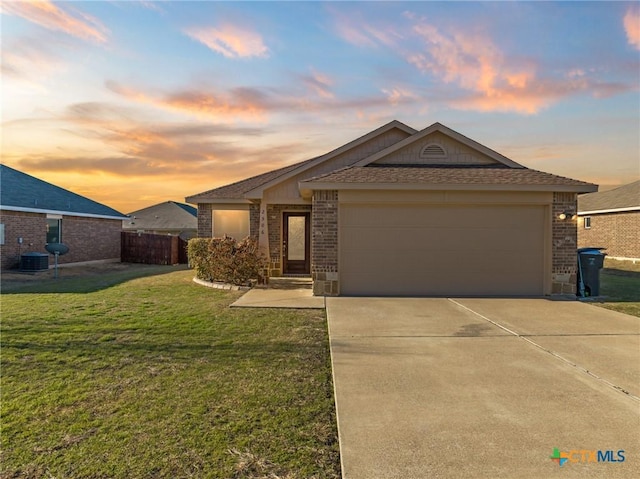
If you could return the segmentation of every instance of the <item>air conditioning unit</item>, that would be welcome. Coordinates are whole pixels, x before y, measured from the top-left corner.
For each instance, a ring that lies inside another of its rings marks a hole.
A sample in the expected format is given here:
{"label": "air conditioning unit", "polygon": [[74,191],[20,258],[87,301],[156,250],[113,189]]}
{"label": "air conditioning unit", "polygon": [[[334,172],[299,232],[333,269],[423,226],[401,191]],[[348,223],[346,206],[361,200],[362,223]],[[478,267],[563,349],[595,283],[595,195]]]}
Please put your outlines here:
{"label": "air conditioning unit", "polygon": [[30,272],[38,271],[47,270],[49,266],[49,255],[47,254],[35,252],[30,252],[21,255],[20,270]]}

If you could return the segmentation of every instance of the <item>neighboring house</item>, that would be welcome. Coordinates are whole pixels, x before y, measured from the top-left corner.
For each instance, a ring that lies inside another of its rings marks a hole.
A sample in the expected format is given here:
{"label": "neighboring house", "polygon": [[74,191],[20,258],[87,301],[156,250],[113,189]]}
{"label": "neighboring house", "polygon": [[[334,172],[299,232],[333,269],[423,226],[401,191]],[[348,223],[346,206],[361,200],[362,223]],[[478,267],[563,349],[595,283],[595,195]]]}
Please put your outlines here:
{"label": "neighboring house", "polygon": [[197,232],[197,209],[189,205],[172,201],[167,201],[132,212],[127,215],[129,218],[123,222],[123,230],[136,232],[162,234],[176,235],[180,236],[184,239],[189,239],[196,236]]}
{"label": "neighboring house", "polygon": [[575,293],[577,232],[575,219],[577,193],[597,191],[596,185],[529,169],[437,122],[420,132],[398,121],[393,121],[322,156],[185,198],[187,202],[197,203],[199,236],[254,236],[269,253],[270,275],[311,275],[315,295],[374,295],[397,296],[424,295],[545,295],[557,293]]}
{"label": "neighboring house", "polygon": [[68,263],[101,260],[120,260],[120,237],[124,215],[109,207],[4,165],[0,165],[0,252],[2,270],[19,266],[21,254],[32,252],[46,253],[45,247],[47,243],[65,243],[69,248],[69,252],[59,258],[59,263]]}
{"label": "neighboring house", "polygon": [[640,180],[608,191],[585,194],[578,197],[578,247],[606,247],[606,254],[611,258],[640,260]]}

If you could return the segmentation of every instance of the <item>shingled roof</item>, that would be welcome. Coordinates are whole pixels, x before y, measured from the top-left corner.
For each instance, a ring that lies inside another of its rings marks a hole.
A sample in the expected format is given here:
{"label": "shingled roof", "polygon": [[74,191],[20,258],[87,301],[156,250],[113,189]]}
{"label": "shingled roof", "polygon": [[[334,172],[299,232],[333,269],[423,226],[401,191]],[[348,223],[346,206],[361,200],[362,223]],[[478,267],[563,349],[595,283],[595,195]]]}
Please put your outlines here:
{"label": "shingled roof", "polygon": [[197,209],[192,206],[172,201],[168,201],[140,209],[132,212],[128,214],[130,220],[123,223],[123,229],[128,230],[173,231],[197,229]]}
{"label": "shingled roof", "polygon": [[627,211],[640,210],[640,180],[611,190],[587,194],[578,196],[578,214],[588,214],[598,212]]}
{"label": "shingled roof", "polygon": [[50,213],[99,218],[124,220],[126,216],[112,208],[87,198],[4,165],[0,165],[0,210],[21,211],[39,213]]}
{"label": "shingled roof", "polygon": [[334,188],[342,184],[347,185],[351,188],[358,184],[369,186],[386,184],[391,185],[428,185],[449,187],[458,185],[466,187],[479,187],[483,186],[500,187],[529,187],[536,190],[569,191],[592,191],[596,189],[596,185],[539,171],[526,168],[513,168],[497,165],[484,166],[394,165],[370,165],[365,167],[352,166],[300,182],[301,188],[316,189],[326,187]]}

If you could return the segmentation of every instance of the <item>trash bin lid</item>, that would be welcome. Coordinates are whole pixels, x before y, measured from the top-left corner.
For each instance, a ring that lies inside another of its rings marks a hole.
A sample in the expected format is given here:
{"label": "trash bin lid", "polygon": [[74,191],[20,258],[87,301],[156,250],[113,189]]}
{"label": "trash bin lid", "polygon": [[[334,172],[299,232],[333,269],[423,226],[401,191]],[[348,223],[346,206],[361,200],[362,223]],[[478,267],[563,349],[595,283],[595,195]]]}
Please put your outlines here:
{"label": "trash bin lid", "polygon": [[585,248],[581,248],[577,249],[578,254],[586,253],[591,254],[607,254],[602,252],[602,250],[606,250],[608,248],[604,247],[583,247]]}

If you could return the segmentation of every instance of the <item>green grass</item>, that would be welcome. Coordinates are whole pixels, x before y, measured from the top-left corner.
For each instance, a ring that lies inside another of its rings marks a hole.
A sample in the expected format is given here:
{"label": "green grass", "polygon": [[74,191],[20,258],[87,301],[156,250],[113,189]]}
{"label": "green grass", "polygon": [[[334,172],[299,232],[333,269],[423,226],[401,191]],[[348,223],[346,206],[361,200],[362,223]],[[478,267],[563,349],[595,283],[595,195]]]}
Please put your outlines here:
{"label": "green grass", "polygon": [[605,298],[601,301],[597,301],[593,303],[599,306],[609,309],[640,317],[640,263],[635,264],[629,261],[621,261],[605,259],[605,265],[600,277],[600,294]]}
{"label": "green grass", "polygon": [[174,271],[167,274],[131,279],[120,273],[99,277],[22,286],[2,295],[2,439],[1,478],[112,478],[337,478],[340,470],[326,321],[322,311],[231,309],[227,308],[240,294],[204,288],[191,282],[193,271]]}

